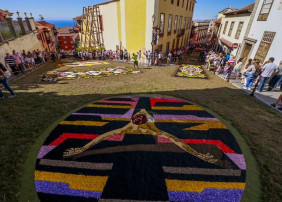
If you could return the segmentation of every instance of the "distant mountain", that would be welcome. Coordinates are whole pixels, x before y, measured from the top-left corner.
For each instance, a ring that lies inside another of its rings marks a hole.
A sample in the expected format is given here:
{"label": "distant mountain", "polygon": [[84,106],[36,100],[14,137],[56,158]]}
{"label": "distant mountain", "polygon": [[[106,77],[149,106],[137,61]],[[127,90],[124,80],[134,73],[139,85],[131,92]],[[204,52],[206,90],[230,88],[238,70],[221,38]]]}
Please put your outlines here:
{"label": "distant mountain", "polygon": [[214,19],[212,18],[208,19],[192,19],[197,22],[201,22],[210,21]]}

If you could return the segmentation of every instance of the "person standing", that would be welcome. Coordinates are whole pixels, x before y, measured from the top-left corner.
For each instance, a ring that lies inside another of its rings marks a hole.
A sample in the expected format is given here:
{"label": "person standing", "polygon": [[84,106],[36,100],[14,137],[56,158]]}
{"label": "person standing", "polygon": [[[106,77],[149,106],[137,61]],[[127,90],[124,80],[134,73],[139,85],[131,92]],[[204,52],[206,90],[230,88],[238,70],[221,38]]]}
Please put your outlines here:
{"label": "person standing", "polygon": [[51,58],[54,63],[56,60],[56,56],[54,52],[51,53]]}
{"label": "person standing", "polygon": [[161,66],[162,65],[162,61],[163,55],[162,57],[162,53],[161,50],[158,54],[158,65]]}
{"label": "person standing", "polygon": [[123,50],[121,49],[119,53],[120,55],[120,59],[122,62],[123,58]]}
{"label": "person standing", "polygon": [[156,50],[154,54],[154,58],[155,62],[154,60],[154,66],[157,66],[158,64],[158,52]]}
{"label": "person standing", "polygon": [[25,64],[25,60],[22,54],[17,53],[20,57],[21,61],[21,65],[20,63],[21,67],[21,69],[23,73],[26,69]]}
{"label": "person standing", "polygon": [[266,81],[273,75],[277,68],[277,65],[273,63],[275,59],[272,57],[271,57],[266,65],[264,65],[262,69],[263,71],[261,75],[261,78],[258,89],[259,92],[262,92],[264,86]]}
{"label": "person standing", "polygon": [[236,79],[240,77],[240,70],[241,72],[243,58],[240,58],[237,62],[237,63],[234,68],[235,68],[235,77]]}
{"label": "person standing", "polygon": [[274,88],[278,87],[282,81],[282,61],[280,61],[280,63],[276,71],[275,70],[275,74],[272,78],[269,83],[269,89],[268,87],[267,91],[271,91]]}
{"label": "person standing", "polygon": [[[11,95],[10,94],[9,98],[14,98],[16,95],[9,85],[7,81],[7,79],[4,75],[7,70],[1,62],[0,63],[0,84],[1,84],[9,91]],[[0,99],[4,99],[4,96],[2,91],[0,87]]]}
{"label": "person standing", "polygon": [[150,50],[148,52],[148,67],[151,66],[152,66],[152,54]]}
{"label": "person standing", "polygon": [[271,104],[272,107],[277,107],[278,108],[278,110],[282,111],[282,107],[280,107],[282,106],[278,107],[277,106],[282,104],[282,92],[279,97],[275,103]]}
{"label": "person standing", "polygon": [[230,65],[234,67],[236,63],[235,56],[231,56],[231,58],[227,61]]}
{"label": "person standing", "polygon": [[251,66],[248,67],[247,71],[249,72],[247,77],[247,81],[245,87],[245,89],[251,90],[251,88],[255,79],[259,76],[260,70],[260,66],[258,62],[254,61],[253,61]]}
{"label": "person standing", "polygon": [[175,62],[177,62],[177,53],[176,48],[173,52],[174,63]]}
{"label": "person standing", "polygon": [[143,55],[145,56],[145,66],[148,66],[148,52],[146,51],[144,53],[143,51]]}
{"label": "person standing", "polygon": [[138,56],[138,65],[141,66],[142,64],[141,58],[142,58],[141,50],[139,50],[138,54],[137,52]]}
{"label": "person standing", "polygon": [[168,53],[167,61],[167,65],[170,65],[172,60],[172,54],[170,50]]}
{"label": "person standing", "polygon": [[12,56],[13,56],[16,62],[16,67],[17,71],[22,71],[22,70],[21,66],[22,62],[20,55],[18,53],[17,54],[15,50],[12,51]]}
{"label": "person standing", "polygon": [[230,53],[227,53],[226,55],[226,59],[229,60],[230,58]]}
{"label": "person standing", "polygon": [[134,64],[134,69],[136,65],[139,70],[138,63],[138,59],[137,54],[136,56],[134,52],[132,56],[132,57]]}
{"label": "person standing", "polygon": [[25,51],[26,50],[23,50],[22,55],[24,57],[28,56],[27,55]]}
{"label": "person standing", "polygon": [[246,68],[242,70],[241,75],[242,75],[241,78],[242,79],[241,82],[242,84],[246,84],[247,77],[248,75],[247,76],[248,72],[248,70],[247,72],[248,67],[252,65],[252,59],[250,59],[249,58],[248,63],[245,67]]}
{"label": "person standing", "polygon": [[126,49],[125,48],[124,54],[124,58],[127,63],[128,61],[128,53]]}
{"label": "person standing", "polygon": [[17,71],[15,58],[8,53],[6,53],[5,61],[5,65],[7,69],[9,65],[10,69],[11,68],[15,76],[16,75],[19,73]]}

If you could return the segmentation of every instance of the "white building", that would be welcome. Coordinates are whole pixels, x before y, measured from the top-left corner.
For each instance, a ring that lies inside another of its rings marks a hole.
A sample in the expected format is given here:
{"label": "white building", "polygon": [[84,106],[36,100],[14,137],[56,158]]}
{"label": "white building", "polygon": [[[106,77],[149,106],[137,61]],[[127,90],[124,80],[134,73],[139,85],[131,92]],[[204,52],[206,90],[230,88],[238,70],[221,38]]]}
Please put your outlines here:
{"label": "white building", "polygon": [[227,53],[231,53],[229,54],[236,56],[238,59],[238,54],[237,54],[241,47],[244,39],[245,34],[247,30],[254,7],[255,4],[251,4],[243,8],[234,10],[228,11],[220,15],[222,16],[220,30],[218,40],[219,38],[219,43],[220,49]]}
{"label": "white building", "polygon": [[219,12],[218,13],[218,19],[225,18],[224,12],[225,13],[238,10],[239,9],[231,8],[233,7],[228,7],[223,10]]}
{"label": "white building", "polygon": [[244,57],[246,60],[250,58],[255,59],[253,58],[259,59],[262,63],[267,60],[271,57],[274,57],[277,65],[282,59],[282,53],[281,49],[282,43],[282,0],[256,0],[256,9],[254,12],[254,18],[252,23],[250,26],[250,30],[247,36],[245,37],[241,53],[241,57]]}

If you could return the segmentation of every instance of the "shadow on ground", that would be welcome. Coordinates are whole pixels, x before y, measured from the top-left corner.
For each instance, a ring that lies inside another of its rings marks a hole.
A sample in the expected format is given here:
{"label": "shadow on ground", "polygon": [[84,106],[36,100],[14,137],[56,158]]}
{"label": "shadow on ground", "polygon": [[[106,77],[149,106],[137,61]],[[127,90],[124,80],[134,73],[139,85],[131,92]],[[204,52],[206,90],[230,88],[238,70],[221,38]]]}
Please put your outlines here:
{"label": "shadow on ground", "polygon": [[[105,94],[93,94],[65,95],[54,92],[50,92],[46,93],[42,91],[32,92],[35,89],[40,88],[41,84],[32,84],[20,87],[13,86],[18,93],[16,99],[1,101],[0,112],[1,110],[0,123],[0,159],[1,175],[0,186],[1,200],[6,201],[17,201],[22,193],[19,192],[21,186],[20,179],[24,179],[22,165],[25,161],[28,153],[38,138],[42,138],[41,136],[46,129],[61,117],[74,110],[96,100],[111,97],[123,95],[156,95],[172,96],[190,101],[200,105],[214,112],[238,130],[250,148],[258,163],[260,171],[260,178],[262,185],[262,199],[266,201],[278,201],[281,196],[281,185],[282,179],[280,174],[281,152],[281,121],[282,115],[239,90],[226,87],[210,89],[162,91],[131,93]],[[254,182],[250,182],[252,186],[259,186]],[[52,88],[52,83],[44,84]],[[28,165],[31,170],[34,165]],[[60,84],[63,86],[69,82]]]}

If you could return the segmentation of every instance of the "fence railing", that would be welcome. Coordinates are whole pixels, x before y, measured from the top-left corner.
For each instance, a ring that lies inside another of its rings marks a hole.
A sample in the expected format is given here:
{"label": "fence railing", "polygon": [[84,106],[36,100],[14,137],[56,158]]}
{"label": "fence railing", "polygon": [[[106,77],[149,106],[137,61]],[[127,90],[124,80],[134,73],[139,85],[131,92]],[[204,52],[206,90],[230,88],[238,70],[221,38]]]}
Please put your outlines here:
{"label": "fence railing", "polygon": [[29,25],[33,22],[34,24],[34,22],[33,18],[30,18],[26,17],[24,22],[21,17],[18,17],[17,20],[13,20],[12,18],[6,18],[6,21],[2,22],[0,22],[0,43],[2,43],[8,40],[12,39],[16,37],[19,37],[28,33],[35,30],[36,28],[35,26],[31,27],[31,29]]}
{"label": "fence railing", "polygon": [[7,22],[0,22],[0,31],[4,40],[6,40],[12,37],[13,37],[13,36],[10,30],[9,26]]}

